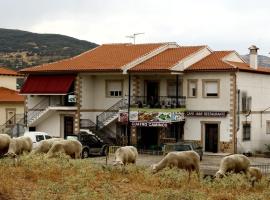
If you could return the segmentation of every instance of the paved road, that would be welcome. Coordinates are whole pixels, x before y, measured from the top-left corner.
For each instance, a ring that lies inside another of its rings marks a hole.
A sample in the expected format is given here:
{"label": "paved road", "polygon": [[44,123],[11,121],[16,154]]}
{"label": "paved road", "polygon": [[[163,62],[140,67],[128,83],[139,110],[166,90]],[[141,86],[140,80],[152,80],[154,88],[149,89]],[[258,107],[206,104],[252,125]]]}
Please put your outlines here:
{"label": "paved road", "polygon": [[[201,171],[203,171],[203,173],[208,175],[212,175],[218,170],[220,161],[222,159],[223,155],[204,155],[202,160],[200,164]],[[150,155],[140,154],[137,161],[137,165],[142,166],[148,167],[152,164],[159,162],[163,157],[163,156],[154,155]],[[252,165],[269,164],[270,166],[270,158],[250,157],[249,157]],[[105,164],[106,159],[104,158],[106,157],[93,157],[89,158],[90,161],[96,163]],[[114,156],[110,156],[108,160],[108,164],[113,164],[114,158]]]}

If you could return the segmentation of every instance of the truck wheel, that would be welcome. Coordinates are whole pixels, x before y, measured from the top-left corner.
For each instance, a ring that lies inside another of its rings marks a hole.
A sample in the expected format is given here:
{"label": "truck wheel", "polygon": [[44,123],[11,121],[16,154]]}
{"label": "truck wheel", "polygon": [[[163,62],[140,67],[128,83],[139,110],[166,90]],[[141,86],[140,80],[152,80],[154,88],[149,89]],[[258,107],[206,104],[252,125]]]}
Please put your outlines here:
{"label": "truck wheel", "polygon": [[82,159],[88,158],[89,156],[89,150],[87,149],[83,149],[82,154]]}

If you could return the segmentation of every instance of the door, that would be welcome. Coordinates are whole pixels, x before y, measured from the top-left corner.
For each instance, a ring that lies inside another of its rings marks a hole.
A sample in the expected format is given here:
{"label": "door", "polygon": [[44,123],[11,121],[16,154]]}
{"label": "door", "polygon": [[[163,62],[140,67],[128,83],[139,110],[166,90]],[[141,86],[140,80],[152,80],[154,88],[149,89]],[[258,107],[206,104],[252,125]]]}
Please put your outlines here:
{"label": "door", "polygon": [[211,152],[215,153],[218,152],[218,135],[219,131],[218,124],[205,124],[205,151],[207,152]]}
{"label": "door", "polygon": [[158,102],[159,90],[159,82],[155,81],[147,81],[146,84],[147,96],[146,94],[147,98],[147,104],[151,106],[149,107],[154,107],[154,105]]}
{"label": "door", "polygon": [[139,148],[143,149],[147,149],[156,150],[158,145],[158,134],[159,130],[158,127],[142,127],[138,128],[140,129],[138,136],[138,144]]}
{"label": "door", "polygon": [[73,117],[67,116],[65,116],[64,119],[64,137],[65,139],[67,135],[72,135],[74,134],[73,129]]}

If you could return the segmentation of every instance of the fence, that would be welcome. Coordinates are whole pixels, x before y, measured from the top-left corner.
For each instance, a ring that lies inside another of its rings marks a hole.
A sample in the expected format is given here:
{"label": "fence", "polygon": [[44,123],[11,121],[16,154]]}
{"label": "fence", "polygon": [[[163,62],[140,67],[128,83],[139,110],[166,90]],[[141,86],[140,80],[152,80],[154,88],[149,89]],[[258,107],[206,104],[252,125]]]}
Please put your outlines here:
{"label": "fence", "polygon": [[270,164],[259,164],[257,165],[250,165],[253,167],[258,167],[261,171],[263,175],[265,175],[270,174]]}

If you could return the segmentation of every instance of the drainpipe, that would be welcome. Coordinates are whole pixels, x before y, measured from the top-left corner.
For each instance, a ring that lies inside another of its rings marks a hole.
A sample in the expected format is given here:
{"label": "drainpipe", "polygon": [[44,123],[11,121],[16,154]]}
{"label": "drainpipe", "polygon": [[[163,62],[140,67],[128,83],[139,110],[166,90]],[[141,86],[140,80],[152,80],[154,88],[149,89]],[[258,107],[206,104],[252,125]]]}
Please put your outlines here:
{"label": "drainpipe", "polygon": [[240,91],[238,88],[237,93],[238,94],[237,99],[238,102],[237,105],[238,103],[237,108],[237,128],[236,132],[238,132],[240,128]]}
{"label": "drainpipe", "polygon": [[131,76],[129,73],[128,78],[128,122],[127,126],[128,128],[127,132],[128,140],[128,145],[130,145],[131,133],[130,118],[130,104],[131,88]]}
{"label": "drainpipe", "polygon": [[178,90],[179,84],[179,76],[177,73],[176,78],[176,108],[180,107],[179,106],[178,97],[179,99],[178,95],[179,96],[178,92],[179,88]]}

